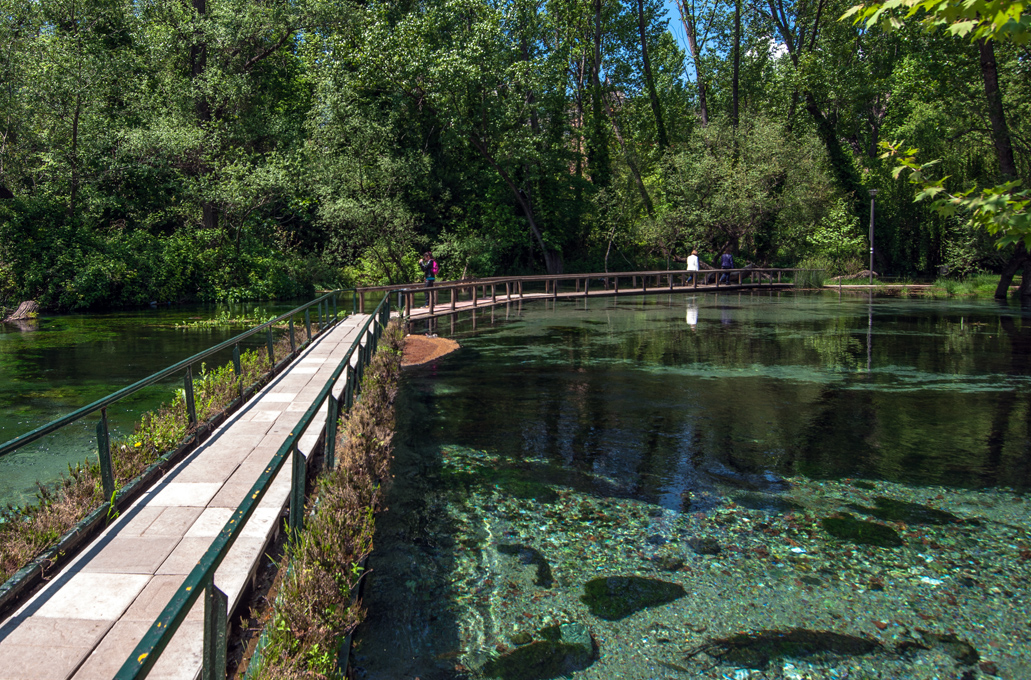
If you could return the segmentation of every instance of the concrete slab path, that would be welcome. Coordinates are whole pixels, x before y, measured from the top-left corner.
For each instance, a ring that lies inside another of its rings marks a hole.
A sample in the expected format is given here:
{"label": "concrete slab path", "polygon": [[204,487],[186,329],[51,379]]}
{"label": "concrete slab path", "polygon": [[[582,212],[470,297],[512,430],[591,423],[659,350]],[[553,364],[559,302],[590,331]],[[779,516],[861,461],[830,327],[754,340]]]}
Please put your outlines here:
{"label": "concrete slab path", "polygon": [[[231,515],[342,360],[368,315],[353,315],[313,342],[295,361],[217,429],[209,438],[138,500],[0,627],[0,680],[106,680],[113,677]],[[231,612],[255,573],[261,556],[272,539],[289,499],[291,465],[284,466],[216,573],[215,582],[227,595]],[[194,680],[200,676],[203,640],[202,599],[198,601],[148,677],[154,680]],[[318,442],[327,413],[325,404],[298,446],[307,457]],[[342,396],[346,373],[339,380],[333,393]]]}

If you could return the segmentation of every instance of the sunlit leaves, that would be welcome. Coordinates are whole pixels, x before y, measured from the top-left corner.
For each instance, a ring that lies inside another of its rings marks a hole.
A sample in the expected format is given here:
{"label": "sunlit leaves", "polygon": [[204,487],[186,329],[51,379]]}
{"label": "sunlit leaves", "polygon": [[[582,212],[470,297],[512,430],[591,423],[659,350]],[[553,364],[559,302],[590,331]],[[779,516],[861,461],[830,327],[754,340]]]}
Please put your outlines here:
{"label": "sunlit leaves", "polygon": [[889,0],[883,3],[873,2],[852,6],[841,18],[852,18],[854,23],[870,28],[876,26],[890,30],[901,26],[900,16],[909,19],[915,17],[928,28],[943,28],[950,34],[969,39],[1011,40],[1019,44],[1026,44],[1031,37],[1031,15],[1025,14],[1025,3],[1021,0]]}

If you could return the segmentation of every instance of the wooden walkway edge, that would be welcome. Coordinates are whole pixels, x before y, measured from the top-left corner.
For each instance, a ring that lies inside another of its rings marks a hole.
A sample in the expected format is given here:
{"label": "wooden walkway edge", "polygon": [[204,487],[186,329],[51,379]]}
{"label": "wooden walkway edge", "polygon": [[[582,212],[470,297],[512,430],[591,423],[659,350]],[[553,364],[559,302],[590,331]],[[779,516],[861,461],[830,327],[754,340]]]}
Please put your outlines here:
{"label": "wooden walkway edge", "polygon": [[[214,431],[207,440],[142,496],[0,627],[0,680],[107,680],[115,674],[229,518],[325,384],[350,347],[368,315],[352,315],[315,341],[289,366]],[[230,613],[241,601],[253,579],[261,557],[279,529],[290,491],[290,467],[285,465],[217,571],[214,582],[228,595]],[[191,611],[149,676],[152,680],[196,680],[201,672],[203,641],[202,598]],[[320,442],[327,412],[325,404],[298,447],[308,459]],[[346,379],[339,379],[334,394],[342,394]]]}

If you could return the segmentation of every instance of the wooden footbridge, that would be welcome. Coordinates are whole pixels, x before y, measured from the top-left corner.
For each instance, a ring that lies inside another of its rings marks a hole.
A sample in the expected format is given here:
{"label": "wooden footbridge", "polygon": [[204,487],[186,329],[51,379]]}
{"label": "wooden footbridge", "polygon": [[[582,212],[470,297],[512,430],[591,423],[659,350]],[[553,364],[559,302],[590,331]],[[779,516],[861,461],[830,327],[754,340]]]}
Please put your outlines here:
{"label": "wooden footbridge", "polygon": [[[334,465],[337,419],[355,400],[362,376],[390,314],[387,298],[372,313],[341,316],[337,298],[351,302],[351,291],[335,291],[0,446],[1,457],[61,428],[99,418],[96,443],[107,501],[91,513],[47,551],[0,586],[0,680],[97,680],[151,678],[166,680],[212,680],[226,677],[227,635],[235,613],[245,607],[262,557],[282,526],[284,517],[294,531],[302,526],[309,467]],[[214,419],[201,423],[191,407],[188,439],[176,450],[167,453],[136,479],[118,487],[112,475],[107,413],[128,396],[160,380],[182,379],[192,404],[192,368],[231,349],[240,392],[232,404]],[[257,385],[245,386],[240,365],[240,343],[264,338],[272,370]]]}
{"label": "wooden footbridge", "polygon": [[793,287],[797,269],[779,268],[745,268],[721,270],[711,269],[694,272],[674,270],[502,277],[440,282],[431,288],[415,286],[411,284],[358,288],[356,303],[359,313],[365,309],[367,295],[373,299],[379,294],[398,295],[398,307],[403,309],[409,321],[426,320],[491,306],[538,300],[560,300],[669,293],[715,292]]}

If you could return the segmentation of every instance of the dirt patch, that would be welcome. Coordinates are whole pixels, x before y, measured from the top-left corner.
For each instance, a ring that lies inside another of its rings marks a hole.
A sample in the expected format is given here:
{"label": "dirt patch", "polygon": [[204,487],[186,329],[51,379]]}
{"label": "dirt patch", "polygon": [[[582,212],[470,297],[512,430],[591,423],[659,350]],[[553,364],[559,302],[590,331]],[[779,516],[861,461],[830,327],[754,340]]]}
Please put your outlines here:
{"label": "dirt patch", "polygon": [[450,339],[420,335],[410,335],[406,337],[402,363],[404,367],[423,364],[443,356],[456,350],[461,346],[455,341]]}

